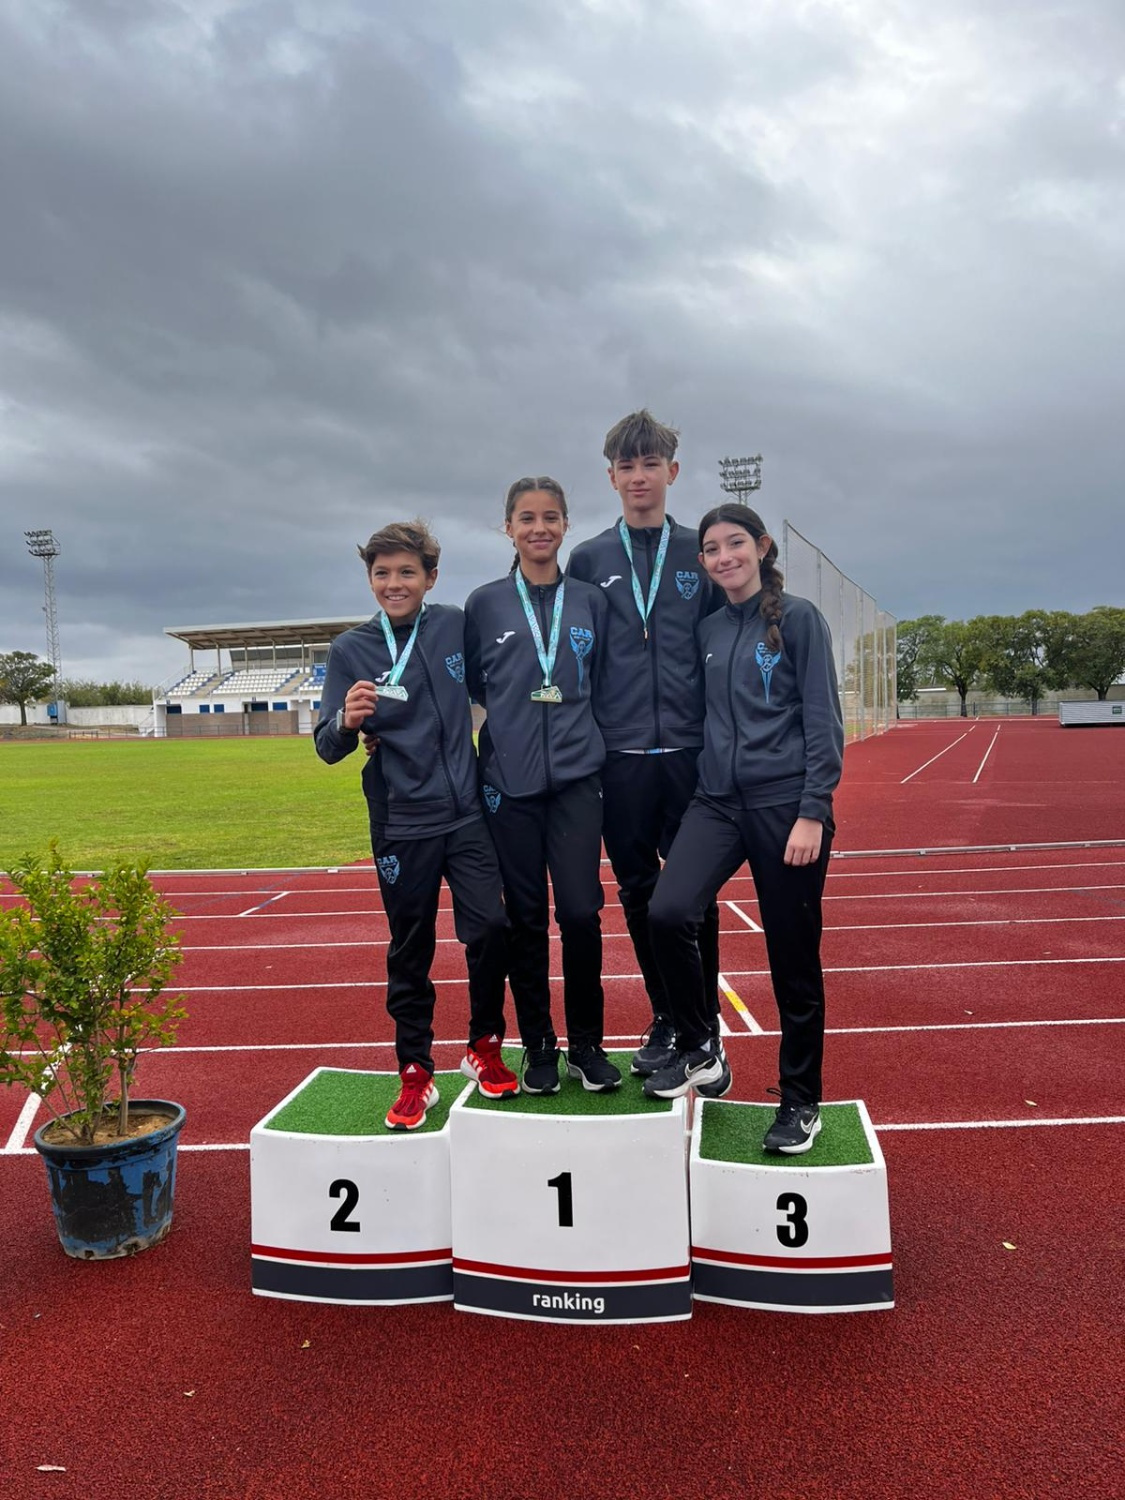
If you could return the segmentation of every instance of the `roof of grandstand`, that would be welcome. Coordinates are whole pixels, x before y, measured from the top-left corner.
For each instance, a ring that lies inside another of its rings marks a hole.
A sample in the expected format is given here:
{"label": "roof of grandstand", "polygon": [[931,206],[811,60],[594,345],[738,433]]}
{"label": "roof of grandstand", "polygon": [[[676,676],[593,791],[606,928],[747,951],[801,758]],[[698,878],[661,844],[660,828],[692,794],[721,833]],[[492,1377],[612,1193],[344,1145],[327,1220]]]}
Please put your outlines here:
{"label": "roof of grandstand", "polygon": [[265,622],[178,627],[165,627],[164,633],[185,642],[192,649],[293,645],[327,642],[364,621],[357,618],[340,619],[332,618],[298,621]]}

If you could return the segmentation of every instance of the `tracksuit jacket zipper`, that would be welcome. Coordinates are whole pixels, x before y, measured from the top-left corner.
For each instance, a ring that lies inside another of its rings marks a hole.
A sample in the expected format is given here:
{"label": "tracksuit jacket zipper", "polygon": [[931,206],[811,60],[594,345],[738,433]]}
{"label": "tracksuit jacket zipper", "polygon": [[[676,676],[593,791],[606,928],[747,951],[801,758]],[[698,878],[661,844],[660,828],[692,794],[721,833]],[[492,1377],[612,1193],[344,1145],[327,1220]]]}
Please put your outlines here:
{"label": "tracksuit jacket zipper", "polygon": [[734,702],[733,683],[734,667],[739,642],[744,622],[744,616],[740,610],[734,642],[733,640],[728,657],[727,681],[728,699],[728,709],[730,714],[732,731],[731,782],[732,794],[740,800],[737,772],[738,738],[738,725]]}

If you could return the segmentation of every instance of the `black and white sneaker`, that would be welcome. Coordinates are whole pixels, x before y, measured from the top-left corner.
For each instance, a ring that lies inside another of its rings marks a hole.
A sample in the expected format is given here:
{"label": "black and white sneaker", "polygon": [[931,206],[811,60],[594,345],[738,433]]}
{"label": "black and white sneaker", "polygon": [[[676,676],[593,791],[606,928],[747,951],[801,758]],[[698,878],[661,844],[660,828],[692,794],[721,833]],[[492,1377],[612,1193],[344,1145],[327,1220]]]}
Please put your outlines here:
{"label": "black and white sneaker", "polygon": [[674,1060],[670,1065],[645,1079],[643,1090],[646,1097],[661,1098],[677,1098],[702,1085],[719,1083],[723,1077],[724,1063],[717,1052],[715,1042],[710,1040],[698,1049],[676,1053]]}
{"label": "black and white sneaker", "polygon": [[672,1064],[676,1058],[675,1029],[673,1024],[666,1016],[656,1015],[651,1026],[641,1039],[641,1045],[632,1058],[630,1070],[633,1075],[646,1078]]}
{"label": "black and white sneaker", "polygon": [[703,1098],[712,1099],[718,1099],[724,1096],[730,1089],[732,1085],[732,1074],[721,1038],[716,1038],[714,1042],[722,1067],[721,1075],[715,1083],[703,1083],[695,1085],[696,1092]]}
{"label": "black and white sneaker", "polygon": [[526,1049],[523,1055],[520,1086],[524,1093],[535,1095],[556,1094],[560,1089],[559,1066],[560,1052],[556,1045]]}
{"label": "black and white sneaker", "polygon": [[599,1093],[611,1092],[621,1085],[621,1072],[608,1058],[604,1050],[599,1047],[570,1047],[567,1054],[567,1070],[569,1077],[579,1079],[585,1091]]}
{"label": "black and white sneaker", "polygon": [[800,1154],[809,1150],[822,1127],[818,1106],[814,1104],[787,1102],[783,1100],[776,1112],[775,1119],[763,1139],[763,1151],[790,1154]]}

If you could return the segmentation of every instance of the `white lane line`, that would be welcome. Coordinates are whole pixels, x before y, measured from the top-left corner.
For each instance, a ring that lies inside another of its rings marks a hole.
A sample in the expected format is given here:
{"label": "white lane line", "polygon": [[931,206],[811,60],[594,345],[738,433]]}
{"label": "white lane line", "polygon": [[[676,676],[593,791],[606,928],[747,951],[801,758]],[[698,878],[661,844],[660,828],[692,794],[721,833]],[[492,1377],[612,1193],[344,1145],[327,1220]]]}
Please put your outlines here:
{"label": "white lane line", "polygon": [[14,1154],[22,1149],[41,1102],[38,1095],[32,1094],[26,1099],[7,1142],[0,1150],[0,1154]]}
{"label": "white lane line", "polygon": [[[906,1122],[887,1123],[873,1122],[876,1134],[881,1132],[942,1131],[996,1129],[1016,1129],[1030,1127],[1087,1127],[1125,1124],[1125,1116],[1068,1117],[977,1121]],[[231,1152],[245,1152],[250,1150],[249,1141],[236,1142],[206,1142],[179,1144],[178,1151],[182,1153]],[[33,1147],[7,1153],[14,1156],[31,1156],[36,1154]]]}
{"label": "white lane line", "polygon": [[720,989],[741,1018],[746,1029],[752,1034],[762,1034],[762,1028],[755,1019],[740,997],[730,984],[726,976],[720,973],[718,979]]}
{"label": "white lane line", "polygon": [[1047,862],[1036,864],[1004,865],[977,865],[965,867],[943,867],[939,870],[923,870],[918,867],[876,871],[866,870],[831,870],[828,879],[834,883],[846,880],[877,880],[885,878],[917,877],[921,875],[936,874],[943,878],[952,874],[963,874],[980,875],[998,873],[1052,871],[1093,868],[1103,870],[1115,868],[1125,863],[1120,860]]}
{"label": "white lane line", "polygon": [[997,729],[987,749],[975,775],[974,775],[972,784],[976,785],[978,781],[990,754],[999,736],[1000,730]]}
{"label": "white lane line", "polygon": [[955,740],[951,742],[933,756],[901,780],[900,784],[905,784],[966,738],[971,730],[963,733]]}
{"label": "white lane line", "polygon": [[[824,901],[874,901],[894,899],[929,899],[933,898],[1041,894],[1081,894],[1093,891],[1112,891],[1125,889],[1125,882],[1118,882],[1046,887],[980,888],[938,891],[922,890],[895,892],[866,892],[859,894],[825,894]],[[263,920],[284,923],[304,920],[383,917],[383,910],[374,908],[355,908],[343,910],[283,912],[263,911],[254,914]],[[240,914],[197,915],[193,914],[177,914],[170,925],[176,927],[188,922],[216,922],[236,920]],[[452,914],[453,906],[438,906],[439,915]],[[620,903],[606,902],[604,910],[620,909]]]}
{"label": "white lane line", "polygon": [[[870,965],[825,967],[825,974],[866,973],[902,973],[968,969],[1083,965],[1125,963],[1125,956],[1103,957],[1045,958],[1025,960],[1002,959],[945,963]],[[347,990],[362,987],[379,989],[386,987],[386,980],[363,976],[355,976],[341,981],[290,983],[283,981],[267,984],[190,985],[176,986],[177,992],[185,994],[234,994],[283,991],[291,993],[332,989]],[[603,975],[603,983],[630,982],[643,978],[639,973]],[[769,978],[768,970],[730,971],[728,978]],[[435,986],[464,985],[464,977],[431,979]],[[550,976],[550,983],[562,983],[562,974]]]}
{"label": "white lane line", "polygon": [[253,915],[259,914],[263,909],[284,898],[292,893],[288,891],[280,891],[270,896],[265,900],[250,908],[235,914],[237,917],[247,917]]}
{"label": "white lane line", "polygon": [[763,930],[756,922],[733,901],[728,900],[723,903],[753,931],[761,933]]}

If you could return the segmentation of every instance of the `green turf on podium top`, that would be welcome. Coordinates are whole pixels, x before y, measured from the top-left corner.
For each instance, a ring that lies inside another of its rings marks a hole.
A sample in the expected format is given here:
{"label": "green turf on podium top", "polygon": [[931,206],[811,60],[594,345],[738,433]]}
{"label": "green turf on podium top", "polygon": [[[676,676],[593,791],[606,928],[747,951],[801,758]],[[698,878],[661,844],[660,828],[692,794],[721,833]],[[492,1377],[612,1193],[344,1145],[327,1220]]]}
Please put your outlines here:
{"label": "green turf on podium top", "polygon": [[755,1166],[798,1168],[851,1166],[870,1164],[873,1159],[859,1111],[854,1103],[821,1104],[822,1128],[809,1150],[801,1154],[767,1153],[761,1149],[762,1140],[774,1117],[776,1106],[717,1101],[698,1100],[696,1106],[703,1108],[700,1143],[700,1157],[707,1160],[727,1161]]}
{"label": "green turf on podium top", "polygon": [[[399,1074],[337,1069],[324,1069],[311,1078],[305,1087],[268,1122],[267,1130],[329,1136],[398,1136],[407,1133],[388,1129],[384,1123],[387,1112],[398,1096],[401,1086]],[[413,1135],[440,1131],[446,1123],[450,1107],[470,1081],[459,1072],[446,1072],[433,1075],[441,1097],[439,1104],[429,1109],[424,1124],[409,1133]]]}
{"label": "green turf on podium top", "polygon": [[[579,1080],[570,1078],[566,1071],[565,1052],[560,1062],[560,1092],[547,1095],[519,1095],[501,1100],[489,1100],[476,1091],[466,1102],[467,1107],[536,1115],[607,1116],[645,1114],[670,1110],[674,1101],[648,1098],[642,1092],[642,1080],[630,1074],[629,1065],[633,1053],[608,1053],[610,1059],[622,1073],[622,1085],[608,1093],[586,1092]],[[522,1052],[517,1048],[504,1047],[503,1054],[506,1064],[518,1074]]]}

